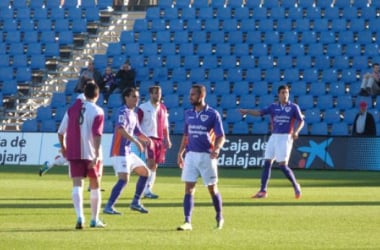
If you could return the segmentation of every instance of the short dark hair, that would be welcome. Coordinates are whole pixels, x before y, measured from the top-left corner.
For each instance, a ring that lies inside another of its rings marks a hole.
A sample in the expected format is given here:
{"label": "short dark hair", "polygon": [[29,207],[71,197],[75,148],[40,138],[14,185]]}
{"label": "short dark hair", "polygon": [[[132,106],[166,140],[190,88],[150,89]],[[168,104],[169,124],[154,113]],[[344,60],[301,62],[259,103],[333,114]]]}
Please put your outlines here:
{"label": "short dark hair", "polygon": [[373,63],[373,68],[375,66],[379,66],[379,63]]}
{"label": "short dark hair", "polygon": [[137,91],[137,89],[133,87],[127,87],[129,88],[125,88],[123,91],[121,96],[122,98],[123,103],[125,104],[125,97],[127,97],[131,95],[132,93]]}
{"label": "short dark hair", "polygon": [[99,88],[96,84],[89,82],[84,86],[84,94],[87,99],[93,99],[99,95]]}
{"label": "short dark hair", "polygon": [[191,88],[195,89],[201,94],[202,92],[205,96],[206,94],[206,87],[204,85],[200,84],[193,84]]}
{"label": "short dark hair", "polygon": [[280,85],[278,88],[277,94],[278,93],[282,92],[281,91],[281,90],[286,89],[290,90],[288,89],[290,88],[286,85]]}
{"label": "short dark hair", "polygon": [[158,85],[153,85],[149,87],[149,93],[152,94],[155,90],[159,91],[157,90],[161,90],[161,87]]}

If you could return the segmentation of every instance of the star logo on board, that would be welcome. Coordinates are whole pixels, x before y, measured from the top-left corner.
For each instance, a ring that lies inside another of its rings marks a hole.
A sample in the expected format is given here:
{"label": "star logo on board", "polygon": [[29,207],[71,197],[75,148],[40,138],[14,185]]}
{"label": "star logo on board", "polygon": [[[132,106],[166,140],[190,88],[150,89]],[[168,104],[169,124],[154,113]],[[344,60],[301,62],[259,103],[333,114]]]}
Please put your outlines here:
{"label": "star logo on board", "polygon": [[314,141],[310,140],[309,142],[309,146],[305,146],[297,148],[300,151],[304,153],[308,154],[306,164],[305,163],[305,168],[310,168],[311,165],[315,159],[316,158],[318,158],[324,162],[328,167],[333,168],[334,164],[330,155],[327,150],[326,150],[333,140],[334,139],[330,138],[320,143],[319,144]]}

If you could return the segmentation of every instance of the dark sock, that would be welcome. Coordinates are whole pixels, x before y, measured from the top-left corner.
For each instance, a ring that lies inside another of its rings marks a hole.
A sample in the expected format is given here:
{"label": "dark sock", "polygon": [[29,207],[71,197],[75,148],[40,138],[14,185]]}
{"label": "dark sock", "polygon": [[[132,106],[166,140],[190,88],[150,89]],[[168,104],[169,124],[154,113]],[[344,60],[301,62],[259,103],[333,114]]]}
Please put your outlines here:
{"label": "dark sock", "polygon": [[212,196],[213,203],[216,213],[216,220],[218,220],[218,221],[223,218],[222,211],[222,198],[220,193],[216,193],[216,194]]}
{"label": "dark sock", "polygon": [[119,179],[117,183],[115,184],[113,188],[109,199],[106,206],[108,208],[112,208],[114,205],[116,201],[119,197],[121,193],[125,186],[126,186],[127,182],[124,180]]}
{"label": "dark sock", "polygon": [[261,177],[261,186],[260,191],[262,192],[266,192],[270,176],[271,176],[271,165],[272,165],[270,161],[265,161]]}
{"label": "dark sock", "polygon": [[189,194],[185,194],[183,203],[184,209],[185,222],[191,223],[191,216],[194,205],[194,199],[193,195]]}
{"label": "dark sock", "polygon": [[297,182],[295,176],[293,172],[289,167],[285,165],[281,165],[280,168],[284,174],[290,181],[292,184],[295,189],[296,187]]}
{"label": "dark sock", "polygon": [[136,189],[132,204],[139,204],[140,200],[140,199],[145,188],[148,177],[146,176],[140,176],[136,184]]}

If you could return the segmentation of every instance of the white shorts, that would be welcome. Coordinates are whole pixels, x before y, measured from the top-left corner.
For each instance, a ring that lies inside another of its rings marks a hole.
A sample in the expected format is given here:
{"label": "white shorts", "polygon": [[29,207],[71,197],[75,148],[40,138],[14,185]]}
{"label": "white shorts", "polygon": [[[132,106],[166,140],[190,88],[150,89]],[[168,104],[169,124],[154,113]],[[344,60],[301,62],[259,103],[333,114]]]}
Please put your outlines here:
{"label": "white shorts", "polygon": [[116,175],[119,173],[125,173],[129,174],[137,167],[142,166],[148,169],[144,161],[135,154],[133,153],[128,154],[130,155],[124,156],[115,156],[111,157],[115,174]]}
{"label": "white shorts", "polygon": [[187,152],[185,157],[184,164],[182,171],[182,175],[181,177],[182,181],[187,182],[197,182],[198,177],[201,176],[203,180],[204,185],[208,186],[218,183],[217,159],[211,159],[209,153]]}
{"label": "white shorts", "polygon": [[278,162],[288,162],[291,153],[293,141],[292,135],[290,134],[272,134],[269,139],[267,144],[264,158],[274,160]]}

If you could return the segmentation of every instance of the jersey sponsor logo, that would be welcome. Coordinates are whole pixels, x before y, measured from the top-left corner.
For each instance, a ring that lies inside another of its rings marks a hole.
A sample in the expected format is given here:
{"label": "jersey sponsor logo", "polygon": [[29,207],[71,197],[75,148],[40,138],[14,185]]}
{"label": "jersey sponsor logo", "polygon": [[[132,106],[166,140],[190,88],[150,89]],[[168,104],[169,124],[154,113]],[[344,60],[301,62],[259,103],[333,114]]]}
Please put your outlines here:
{"label": "jersey sponsor logo", "polygon": [[285,107],[284,111],[285,109],[285,113],[286,111],[287,113],[291,111],[291,107]]}
{"label": "jersey sponsor logo", "polygon": [[124,123],[125,119],[124,115],[120,114],[118,117],[118,122],[120,123]]}

